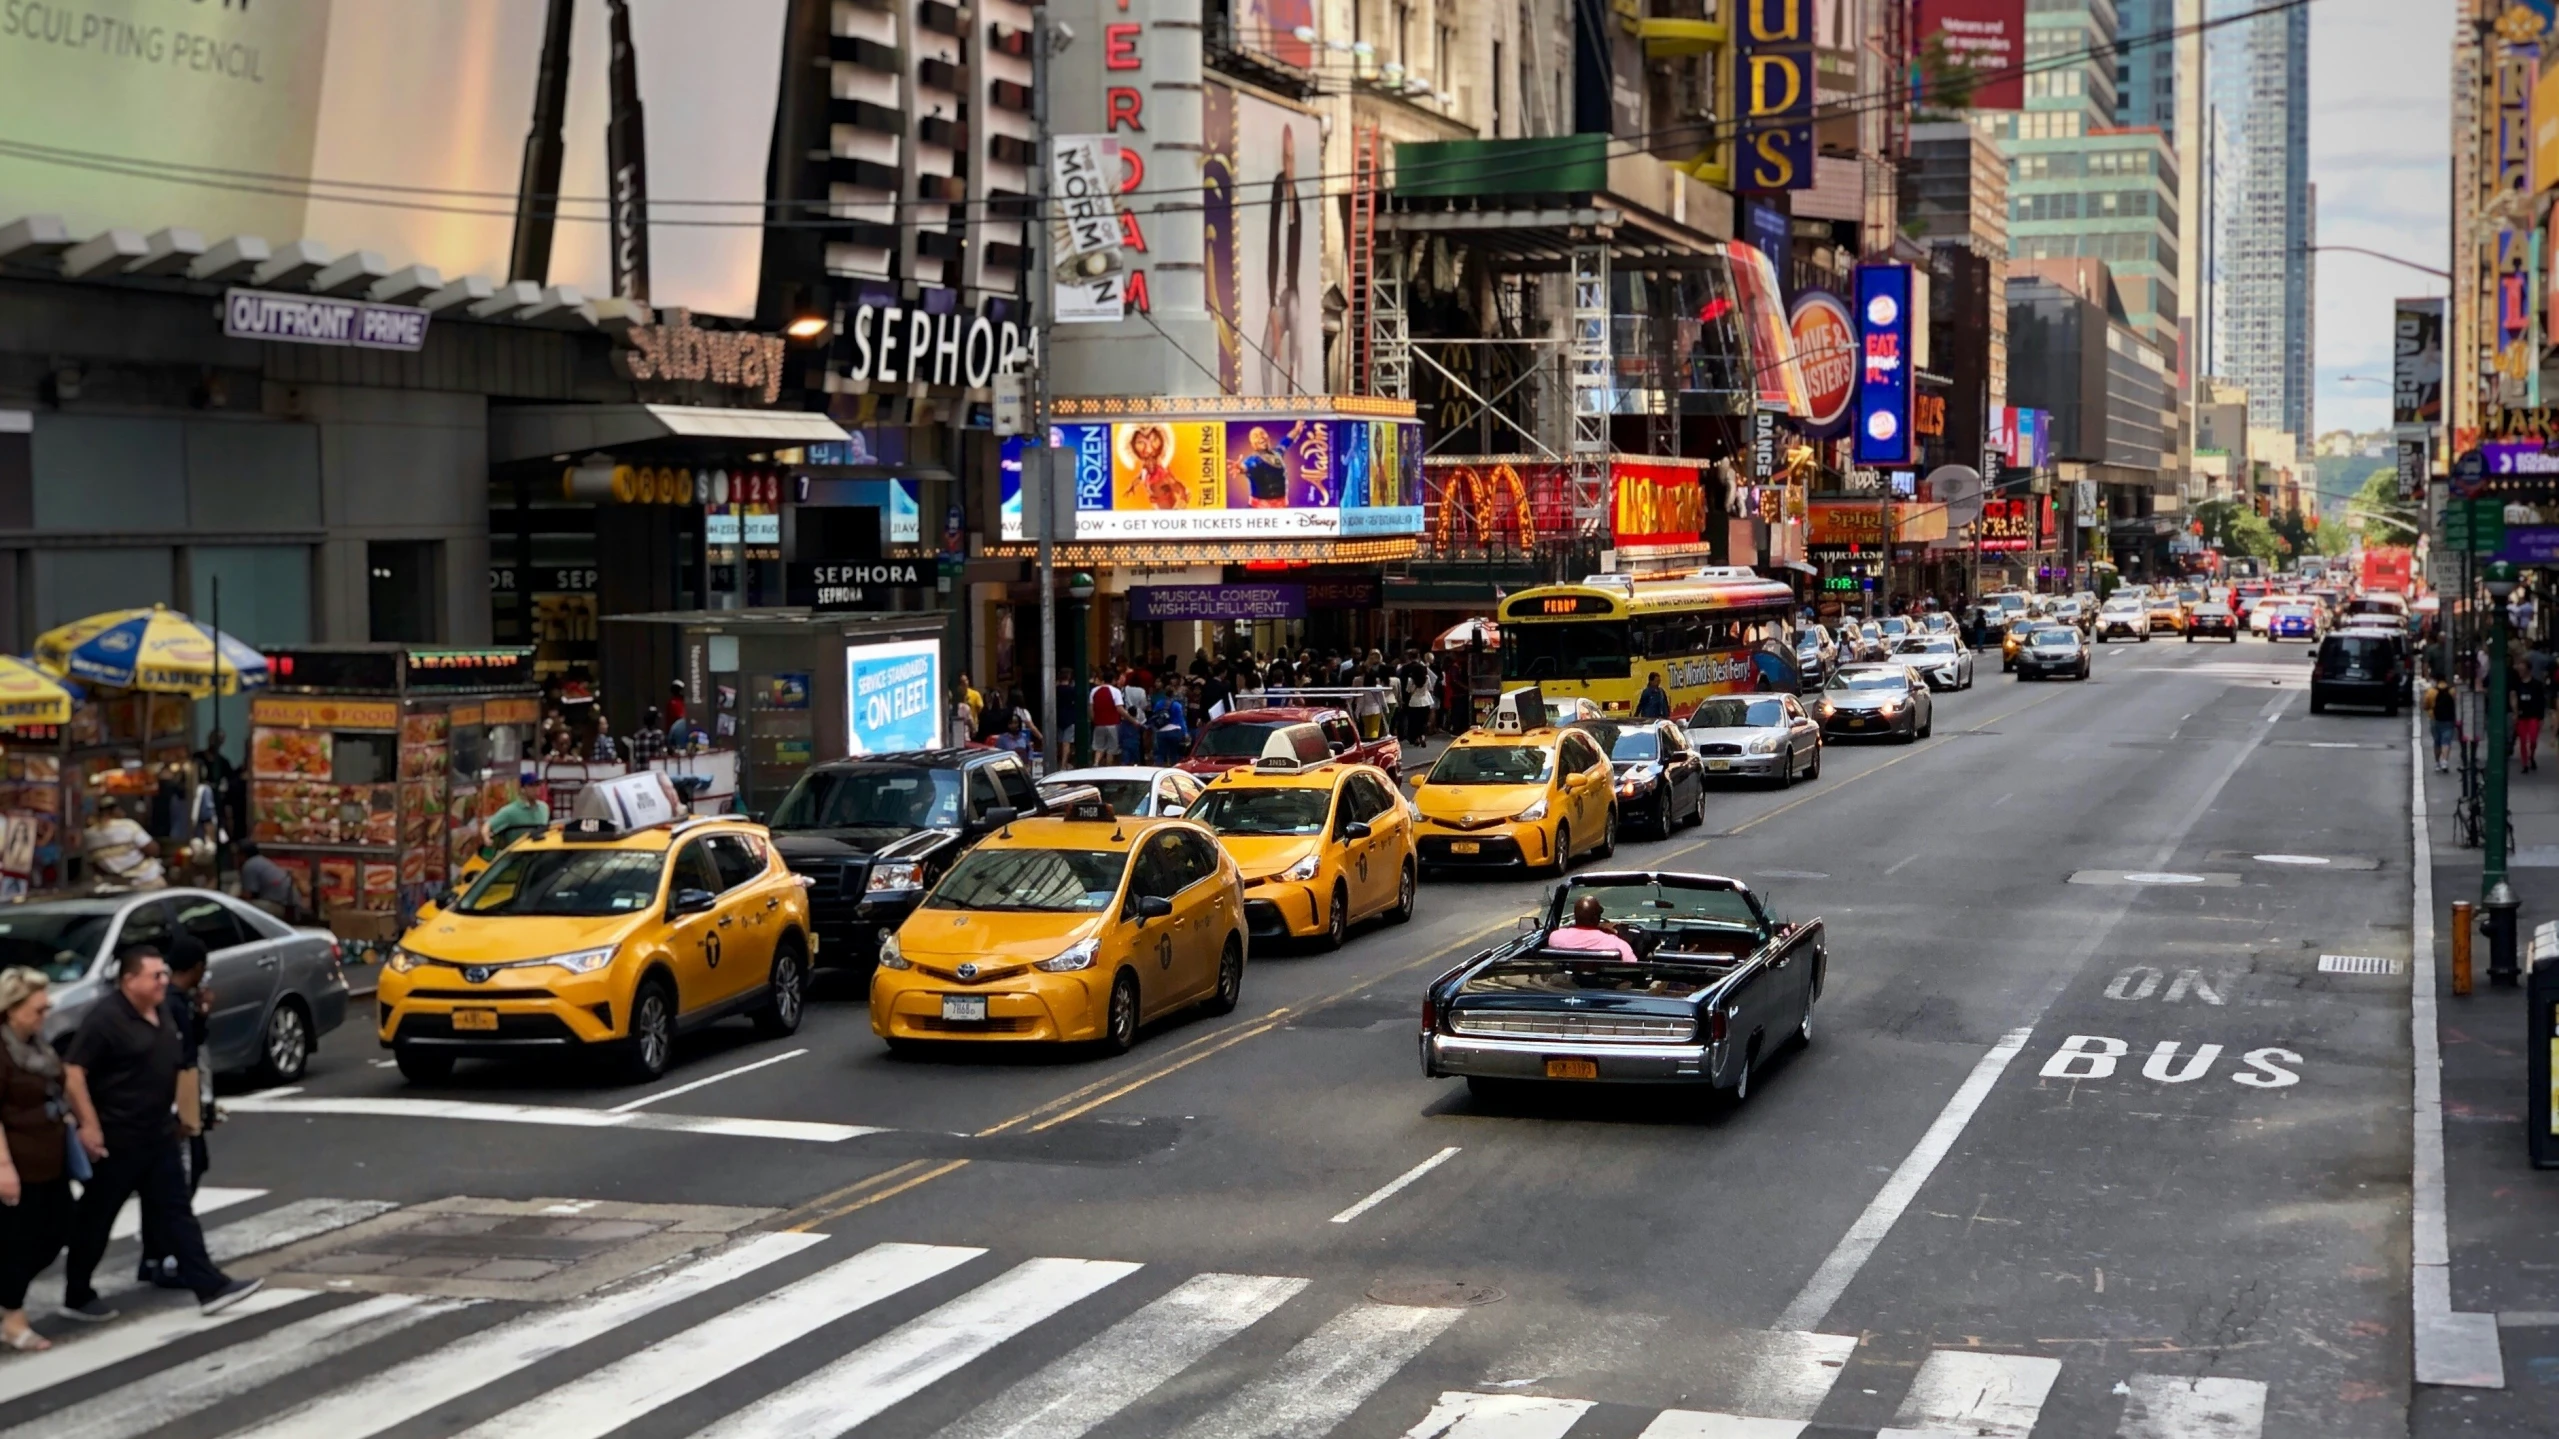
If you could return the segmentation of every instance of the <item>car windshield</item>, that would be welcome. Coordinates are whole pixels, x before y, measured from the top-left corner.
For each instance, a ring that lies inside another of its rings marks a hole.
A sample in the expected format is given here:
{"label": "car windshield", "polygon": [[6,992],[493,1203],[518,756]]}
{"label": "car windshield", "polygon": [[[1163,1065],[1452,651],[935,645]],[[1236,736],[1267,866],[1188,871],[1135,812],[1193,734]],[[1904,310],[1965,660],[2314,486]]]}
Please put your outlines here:
{"label": "car windshield", "polygon": [[1881,621],[1882,631],[1887,637],[1899,637],[1909,632],[1911,623],[1903,617],[1892,617]]}
{"label": "car windshield", "polygon": [[1885,669],[1841,671],[1830,678],[1825,688],[1836,690],[1879,690],[1903,688],[1907,682],[1899,672]]}
{"label": "car windshield", "polygon": [[1716,697],[1702,702],[1688,722],[1691,729],[1709,729],[1777,726],[1787,722],[1783,701],[1773,698]]}
{"label": "car windshield", "polygon": [[1611,761],[1650,761],[1658,759],[1660,754],[1660,738],[1656,731],[1649,729],[1620,731],[1610,750]]}
{"label": "car windshield", "polygon": [[2110,600],[2103,607],[2103,612],[2110,614],[2127,614],[2137,612],[2145,608],[2140,600]]}
{"label": "car windshield", "polygon": [[2072,646],[2076,644],[2077,634],[2076,630],[2065,628],[2048,628],[2036,631],[2031,638],[2032,643],[2039,646]]}
{"label": "car windshield", "polygon": [[1135,816],[1144,812],[1154,792],[1154,781],[1150,779],[1094,779],[1080,782],[1090,785],[1117,814]]}
{"label": "car windshield", "polygon": [[1549,923],[1562,923],[1583,898],[1598,898],[1604,918],[1614,922],[1648,924],[1666,921],[1684,923],[1710,922],[1758,929],[1761,921],[1742,892],[1730,889],[1646,883],[1573,885],[1560,889]]}
{"label": "car windshield", "polygon": [[1222,758],[1252,759],[1261,757],[1270,736],[1285,726],[1285,721],[1217,723],[1202,731],[1191,752],[1193,758],[1217,757]]}
{"label": "car windshield", "polygon": [[926,909],[1023,912],[1097,912],[1108,908],[1117,894],[1130,851],[1059,850],[1023,848],[980,848],[962,856],[923,904]]}
{"label": "car windshield", "polygon": [[1520,784],[1542,782],[1551,774],[1552,755],[1545,747],[1529,745],[1478,745],[1450,749],[1435,764],[1428,775],[1429,784]]}
{"label": "car windshield", "polygon": [[1935,636],[1919,636],[1905,641],[1899,648],[1899,652],[1913,654],[1927,653],[1950,654],[1955,652],[1956,646],[1951,639]]}
{"label": "car windshield", "polygon": [[0,968],[25,967],[40,970],[53,982],[62,983],[83,977],[95,959],[111,915],[104,911],[53,909],[31,906],[9,909],[0,920]]}
{"label": "car windshield", "polygon": [[654,903],[665,856],[664,851],[566,847],[527,849],[519,846],[503,853],[454,905],[455,912],[476,915],[600,916],[638,911]]}
{"label": "car windshield", "polygon": [[1320,834],[1330,807],[1330,790],[1297,787],[1241,788],[1214,786],[1202,798],[1189,815],[1220,834],[1296,836]]}
{"label": "car windshield", "polygon": [[795,783],[775,812],[770,826],[776,830],[858,828],[906,830],[957,827],[960,813],[961,777],[957,770],[890,764],[861,764],[808,771]]}

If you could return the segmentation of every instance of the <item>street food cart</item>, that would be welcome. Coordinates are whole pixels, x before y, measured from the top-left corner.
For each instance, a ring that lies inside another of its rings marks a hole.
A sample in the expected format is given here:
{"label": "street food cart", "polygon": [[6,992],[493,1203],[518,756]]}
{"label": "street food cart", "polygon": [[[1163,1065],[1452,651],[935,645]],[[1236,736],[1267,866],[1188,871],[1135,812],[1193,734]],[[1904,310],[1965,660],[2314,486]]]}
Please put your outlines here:
{"label": "street food cart", "polygon": [[191,798],[195,784],[190,737],[191,706],[186,696],[92,687],[75,702],[68,723],[0,725],[0,900],[81,883],[81,837],[104,797],[121,799],[128,817],[140,820],[165,778]]}
{"label": "street food cart", "polygon": [[269,652],[270,685],[250,703],[250,824],[263,851],[290,874],[343,938],[386,939],[480,846],[483,821],[516,796],[523,759],[532,753],[540,716],[530,648],[431,649],[389,645],[292,647]]}

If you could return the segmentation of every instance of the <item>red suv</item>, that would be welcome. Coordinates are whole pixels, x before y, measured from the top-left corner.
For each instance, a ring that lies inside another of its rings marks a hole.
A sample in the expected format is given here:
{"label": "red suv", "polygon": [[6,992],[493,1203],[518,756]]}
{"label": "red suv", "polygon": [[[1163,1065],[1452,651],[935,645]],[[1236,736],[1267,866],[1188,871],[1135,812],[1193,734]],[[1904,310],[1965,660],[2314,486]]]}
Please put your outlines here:
{"label": "red suv", "polygon": [[1335,759],[1375,766],[1400,781],[1401,743],[1390,735],[1374,740],[1362,740],[1349,713],[1340,709],[1315,707],[1271,707],[1230,712],[1212,721],[1197,734],[1188,757],[1176,767],[1188,772],[1209,775],[1252,764],[1261,754],[1272,732],[1291,724],[1312,723],[1321,729]]}

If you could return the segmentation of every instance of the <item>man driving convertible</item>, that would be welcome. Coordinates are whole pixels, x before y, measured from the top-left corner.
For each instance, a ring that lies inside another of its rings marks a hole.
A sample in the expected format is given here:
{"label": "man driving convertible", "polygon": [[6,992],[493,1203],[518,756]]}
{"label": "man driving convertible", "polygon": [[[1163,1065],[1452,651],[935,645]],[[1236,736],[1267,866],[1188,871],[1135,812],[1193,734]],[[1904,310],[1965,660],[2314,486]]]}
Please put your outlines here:
{"label": "man driving convertible", "polygon": [[1638,958],[1633,946],[1605,922],[1600,898],[1585,894],[1574,902],[1572,923],[1551,930],[1544,943],[1549,949],[1582,950],[1611,954],[1624,961],[1633,962]]}

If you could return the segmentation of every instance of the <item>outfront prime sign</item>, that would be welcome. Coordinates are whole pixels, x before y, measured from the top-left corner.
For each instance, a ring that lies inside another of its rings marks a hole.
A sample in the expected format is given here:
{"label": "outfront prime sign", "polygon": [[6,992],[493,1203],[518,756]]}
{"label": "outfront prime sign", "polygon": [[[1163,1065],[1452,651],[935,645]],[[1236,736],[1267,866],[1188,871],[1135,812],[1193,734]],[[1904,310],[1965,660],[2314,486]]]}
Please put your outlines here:
{"label": "outfront prime sign", "polygon": [[234,288],[226,292],[222,307],[225,335],[236,338],[413,352],[422,348],[431,318],[428,310],[360,301]]}

